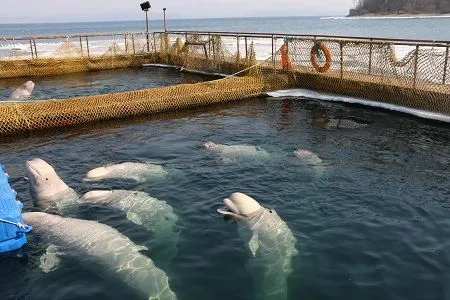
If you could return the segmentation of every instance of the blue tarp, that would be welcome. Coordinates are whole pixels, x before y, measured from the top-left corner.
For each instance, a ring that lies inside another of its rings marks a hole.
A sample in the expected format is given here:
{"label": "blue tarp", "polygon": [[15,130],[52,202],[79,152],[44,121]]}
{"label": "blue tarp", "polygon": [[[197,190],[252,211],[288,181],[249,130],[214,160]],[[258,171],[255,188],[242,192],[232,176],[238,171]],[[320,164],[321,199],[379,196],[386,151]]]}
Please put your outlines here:
{"label": "blue tarp", "polygon": [[24,245],[27,241],[25,234],[31,230],[31,227],[23,224],[23,220],[21,215],[21,211],[23,207],[22,203],[16,200],[17,193],[11,188],[8,182],[8,177],[5,173],[2,165],[0,165],[0,253],[16,250]]}

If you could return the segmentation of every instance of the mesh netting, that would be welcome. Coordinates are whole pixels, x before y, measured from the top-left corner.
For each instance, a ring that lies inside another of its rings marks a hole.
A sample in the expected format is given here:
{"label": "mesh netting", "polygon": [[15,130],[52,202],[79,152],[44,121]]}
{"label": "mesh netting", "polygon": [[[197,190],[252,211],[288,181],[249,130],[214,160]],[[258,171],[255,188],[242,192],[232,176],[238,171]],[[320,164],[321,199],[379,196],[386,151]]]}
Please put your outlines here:
{"label": "mesh netting", "polygon": [[14,57],[0,59],[0,77],[34,76],[138,66],[146,62],[173,64],[181,68],[212,73],[225,73],[239,75],[216,81],[171,87],[60,100],[19,103],[0,103],[0,135],[59,126],[64,126],[97,120],[144,114],[254,97],[269,91],[292,87],[306,88],[338,94],[362,98],[450,115],[450,87],[448,76],[450,69],[448,44],[438,45],[431,44],[419,45],[404,43],[398,46],[388,42],[350,39],[282,38],[268,35],[253,37],[249,36],[188,33],[179,34],[157,33],[141,34],[125,35],[125,41],[112,40],[107,43],[83,42],[81,38],[78,44],[68,40],[59,43],[55,57],[18,59]]}

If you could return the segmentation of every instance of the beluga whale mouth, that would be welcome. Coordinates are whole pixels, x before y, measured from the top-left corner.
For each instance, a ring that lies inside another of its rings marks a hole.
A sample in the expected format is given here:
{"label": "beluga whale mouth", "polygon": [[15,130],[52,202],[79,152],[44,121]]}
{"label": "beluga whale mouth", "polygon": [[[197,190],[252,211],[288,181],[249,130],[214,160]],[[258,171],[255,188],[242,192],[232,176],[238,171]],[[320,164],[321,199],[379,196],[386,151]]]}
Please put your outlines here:
{"label": "beluga whale mouth", "polygon": [[228,216],[240,220],[244,220],[249,218],[259,211],[262,207],[257,201],[250,197],[244,194],[239,192],[234,192],[229,198],[225,198],[224,201],[225,206],[218,209],[217,208],[217,212],[225,216]]}

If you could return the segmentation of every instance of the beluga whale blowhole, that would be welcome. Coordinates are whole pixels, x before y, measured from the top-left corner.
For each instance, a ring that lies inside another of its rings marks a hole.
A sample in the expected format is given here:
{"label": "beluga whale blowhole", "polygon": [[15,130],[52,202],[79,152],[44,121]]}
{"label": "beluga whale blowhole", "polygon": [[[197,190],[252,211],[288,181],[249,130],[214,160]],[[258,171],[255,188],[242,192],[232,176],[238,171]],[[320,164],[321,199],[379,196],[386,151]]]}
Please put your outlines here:
{"label": "beluga whale blowhole", "polygon": [[225,207],[216,210],[224,216],[228,216],[237,221],[239,228],[239,233],[242,238],[247,241],[252,257],[248,262],[247,266],[254,279],[256,295],[256,299],[273,300],[282,300],[287,298],[287,279],[290,273],[292,273],[291,260],[298,252],[295,247],[296,239],[287,225],[278,215],[275,210],[266,208],[262,206],[254,199],[242,193],[236,192],[224,200]]}
{"label": "beluga whale blowhole", "polygon": [[[110,226],[93,221],[71,218],[65,218],[60,216],[38,212],[28,212],[23,214],[24,222],[33,226],[33,231],[50,243],[53,250],[46,252],[55,255],[71,255],[84,267],[97,272],[101,269],[101,276],[113,277],[125,283],[140,295],[148,299],[169,300],[175,300],[176,296],[170,288],[166,273],[156,267],[151,259],[138,251],[147,249],[135,244],[128,238]],[[45,270],[50,271],[55,269],[58,265],[52,266],[47,265]],[[60,259],[52,259],[54,263],[59,263]]]}

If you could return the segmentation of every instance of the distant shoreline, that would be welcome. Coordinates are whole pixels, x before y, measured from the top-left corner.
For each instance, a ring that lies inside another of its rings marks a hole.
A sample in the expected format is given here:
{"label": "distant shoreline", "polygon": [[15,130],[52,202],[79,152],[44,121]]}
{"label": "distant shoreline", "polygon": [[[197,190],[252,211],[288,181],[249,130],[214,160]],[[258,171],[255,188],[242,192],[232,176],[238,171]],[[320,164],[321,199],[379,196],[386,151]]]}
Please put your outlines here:
{"label": "distant shoreline", "polygon": [[411,13],[393,14],[373,13],[366,13],[368,14],[354,15],[348,15],[345,17],[352,18],[441,18],[450,17],[450,14],[415,14]]}

